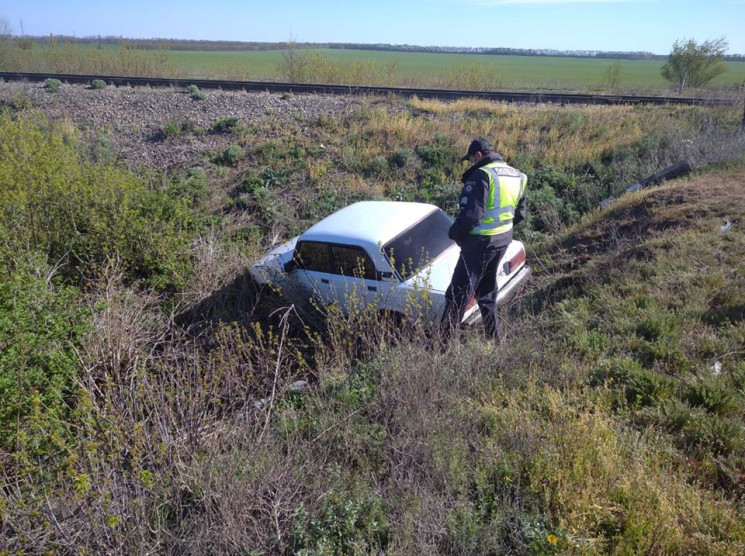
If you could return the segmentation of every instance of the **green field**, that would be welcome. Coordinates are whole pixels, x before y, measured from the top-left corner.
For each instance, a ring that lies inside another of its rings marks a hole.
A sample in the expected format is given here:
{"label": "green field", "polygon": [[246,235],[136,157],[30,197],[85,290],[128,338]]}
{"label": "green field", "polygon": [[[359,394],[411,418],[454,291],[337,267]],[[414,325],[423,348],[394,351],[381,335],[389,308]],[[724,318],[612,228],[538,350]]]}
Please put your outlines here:
{"label": "green field", "polygon": [[[125,44],[92,45],[72,41],[26,47],[0,43],[0,67],[6,71],[70,73],[150,77],[200,78],[387,86],[474,90],[518,90],[596,92],[626,94],[664,94],[676,90],[659,74],[665,60],[633,60],[544,56],[495,55],[318,48],[310,49],[299,46],[290,50],[176,50],[152,47],[140,48]],[[726,71],[700,91],[686,90],[687,94],[730,95],[745,83],[745,62],[724,62]]]}
{"label": "green field", "polygon": [[[584,58],[512,56],[435,53],[320,49],[306,52],[316,52],[331,62],[345,63],[365,61],[385,67],[394,67],[395,82],[402,84],[436,82],[457,67],[475,64],[492,68],[508,88],[529,89],[570,89],[590,87],[602,80],[604,73],[615,60]],[[229,76],[251,79],[282,79],[280,69],[285,51],[229,51],[217,52],[195,51],[172,51],[168,54],[179,67],[205,77]],[[660,89],[668,87],[659,72],[664,62],[653,60],[620,60],[620,89]],[[710,87],[717,88],[735,85],[745,82],[745,62],[725,62],[727,71],[711,83]]]}

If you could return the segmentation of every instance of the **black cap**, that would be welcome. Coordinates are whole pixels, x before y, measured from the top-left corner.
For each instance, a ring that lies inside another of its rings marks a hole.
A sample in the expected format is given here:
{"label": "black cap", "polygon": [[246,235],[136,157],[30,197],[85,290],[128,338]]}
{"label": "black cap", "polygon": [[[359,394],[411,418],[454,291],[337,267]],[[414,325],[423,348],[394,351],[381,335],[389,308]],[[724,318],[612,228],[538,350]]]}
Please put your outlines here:
{"label": "black cap", "polygon": [[489,153],[494,152],[494,148],[488,140],[482,139],[477,139],[472,141],[470,145],[466,154],[461,159],[461,161],[466,161],[471,156],[477,152],[480,152],[485,155]]}

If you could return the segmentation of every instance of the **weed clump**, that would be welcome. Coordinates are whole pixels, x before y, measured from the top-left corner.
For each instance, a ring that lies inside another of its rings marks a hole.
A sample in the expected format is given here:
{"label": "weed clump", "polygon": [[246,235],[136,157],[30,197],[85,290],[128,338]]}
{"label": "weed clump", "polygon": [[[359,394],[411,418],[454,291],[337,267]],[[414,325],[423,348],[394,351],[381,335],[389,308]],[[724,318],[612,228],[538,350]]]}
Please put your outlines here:
{"label": "weed clump", "polygon": [[157,140],[173,140],[188,134],[203,134],[204,130],[190,120],[183,120],[181,121],[167,121],[162,126],[155,134],[154,139]]}
{"label": "weed clump", "polygon": [[45,80],[45,88],[48,92],[57,93],[60,89],[62,84],[60,80],[53,78],[49,78]]}
{"label": "weed clump", "polygon": [[220,153],[212,158],[212,162],[219,165],[228,166],[236,166],[245,156],[245,151],[240,145],[232,144]]}
{"label": "weed clump", "polygon": [[187,87],[187,91],[190,95],[193,100],[204,100],[208,97],[205,91],[200,90],[197,85],[192,84]]}
{"label": "weed clump", "polygon": [[242,130],[246,127],[239,118],[233,117],[228,117],[217,121],[213,123],[211,128],[212,132],[217,133],[235,133]]}

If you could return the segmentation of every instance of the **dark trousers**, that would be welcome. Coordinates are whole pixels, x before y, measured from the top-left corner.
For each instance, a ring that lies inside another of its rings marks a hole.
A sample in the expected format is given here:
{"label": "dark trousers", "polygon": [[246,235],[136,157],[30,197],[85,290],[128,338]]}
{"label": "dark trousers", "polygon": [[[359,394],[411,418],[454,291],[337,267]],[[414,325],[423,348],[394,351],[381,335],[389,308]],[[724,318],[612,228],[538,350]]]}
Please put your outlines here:
{"label": "dark trousers", "polygon": [[445,333],[449,335],[460,325],[469,301],[474,294],[480,309],[486,335],[495,339],[500,339],[502,335],[502,330],[498,315],[496,301],[498,290],[496,277],[499,264],[506,251],[507,247],[495,247],[486,245],[476,249],[463,249],[453,274],[452,280],[445,294],[446,303],[442,321]]}

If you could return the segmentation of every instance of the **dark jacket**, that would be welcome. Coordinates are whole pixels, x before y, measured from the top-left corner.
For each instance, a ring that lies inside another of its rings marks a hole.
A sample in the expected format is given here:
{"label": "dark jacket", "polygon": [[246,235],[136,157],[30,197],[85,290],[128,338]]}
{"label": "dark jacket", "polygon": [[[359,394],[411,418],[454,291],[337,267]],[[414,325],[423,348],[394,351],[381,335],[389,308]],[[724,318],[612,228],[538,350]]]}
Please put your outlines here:
{"label": "dark jacket", "polygon": [[[485,245],[500,247],[508,245],[512,240],[512,229],[505,233],[493,236],[484,236],[470,234],[484,216],[487,204],[489,191],[489,177],[486,172],[479,170],[483,166],[495,162],[502,162],[503,158],[497,153],[489,153],[483,157],[463,174],[462,179],[464,185],[460,193],[460,210],[459,214],[450,228],[448,234],[462,249],[479,248]],[[527,217],[527,190],[516,207],[513,224],[517,224]]]}

